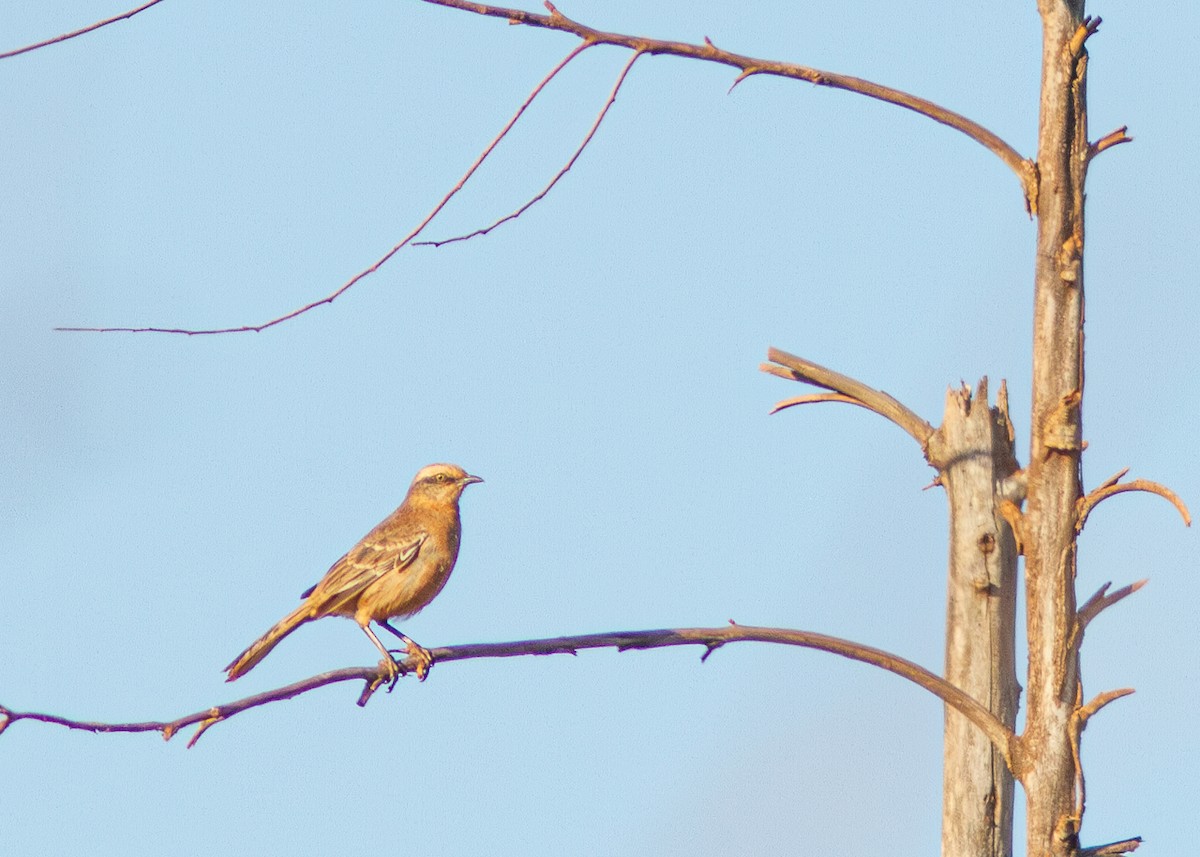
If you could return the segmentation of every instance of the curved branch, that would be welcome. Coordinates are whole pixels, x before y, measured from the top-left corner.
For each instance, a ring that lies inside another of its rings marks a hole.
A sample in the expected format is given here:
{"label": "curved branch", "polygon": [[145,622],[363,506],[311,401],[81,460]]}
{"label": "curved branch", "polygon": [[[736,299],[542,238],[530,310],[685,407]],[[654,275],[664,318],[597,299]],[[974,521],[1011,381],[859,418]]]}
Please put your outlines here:
{"label": "curved branch", "polygon": [[718,48],[708,39],[701,45],[600,31],[564,17],[550,2],[545,2],[549,15],[461,0],[424,0],[424,2],[490,17],[502,18],[510,23],[571,33],[589,43],[615,45],[646,53],[670,55],[724,64],[741,70],[735,85],[751,75],[761,74],[799,79],[816,85],[852,92],[906,108],[957,130],[989,149],[1014,171],[1021,183],[1027,205],[1030,209],[1037,195],[1037,171],[1033,162],[1024,158],[1011,146],[995,134],[974,121],[920,97],[866,80],[791,63],[760,59],[737,54]]}
{"label": "curved branch", "polygon": [[[430,649],[435,663],[470,659],[559,654],[574,654],[583,649],[614,647],[619,651],[698,645],[706,648],[702,661],[720,647],[733,642],[760,642],[795,646],[828,652],[876,666],[900,676],[934,694],[976,724],[1007,760],[1011,760],[1017,737],[982,704],[944,679],[914,663],[889,652],[844,639],[807,631],[737,625],[732,623],[725,627],[649,630],[569,636],[502,643],[470,644]],[[15,711],[0,705],[0,731],[18,720],[33,720],[91,732],[160,732],[166,740],[182,728],[200,725],[189,746],[208,728],[243,711],[276,701],[288,699],[326,685],[348,681],[362,681],[366,684],[358,704],[364,704],[385,679],[386,671],[381,666],[334,670],[282,687],[167,721],[131,723],[106,723],[74,720],[54,715]],[[403,675],[417,670],[415,661],[409,657],[400,663]]]}
{"label": "curved branch", "polygon": [[[841,403],[854,405],[862,407],[868,407],[860,400],[844,394],[829,392],[831,393],[808,394],[780,401],[772,407],[770,414],[774,414],[787,409],[805,404],[822,403]],[[794,376],[785,369],[780,375],[790,379]],[[763,367],[765,371],[775,374],[772,370],[777,367]]]}
{"label": "curved branch", "polygon": [[[885,417],[903,429],[918,442],[924,452],[930,437],[934,431],[932,426],[889,394],[870,387],[859,381],[804,359],[775,348],[769,348],[768,359],[779,366],[763,363],[759,369],[770,374],[824,388],[846,397],[854,403]],[[811,401],[843,401],[840,398],[811,399]],[[787,402],[778,404],[773,412],[780,410]]]}
{"label": "curved branch", "polygon": [[584,138],[568,161],[541,191],[516,210],[487,226],[469,233],[445,239],[415,242],[413,246],[429,246],[437,248],[447,244],[458,242],[485,235],[507,222],[517,219],[530,208],[547,196],[550,191],[571,169],[595,135],[608,112],[613,105],[628,74],[635,62],[642,56],[642,52],[634,52],[620,73],[602,109]]}
{"label": "curved branch", "polygon": [[120,21],[128,19],[163,1],[161,0],[151,0],[138,7],[104,20],[99,21],[77,30],[62,34],[50,39],[6,52],[0,54],[0,59],[6,59],[71,39]]}
{"label": "curved branch", "polygon": [[1087,519],[1094,508],[1104,500],[1121,493],[1139,491],[1158,495],[1170,502],[1180,514],[1186,526],[1191,527],[1191,517],[1186,505],[1174,492],[1159,483],[1147,480],[1135,480],[1129,483],[1117,484],[1119,479],[1129,470],[1126,469],[1106,481],[1078,501],[1076,532],[1082,532]]}
{"label": "curved branch", "polygon": [[526,110],[552,79],[592,43],[584,42],[576,47],[539,82],[507,123],[471,165],[458,182],[411,232],[372,265],[357,274],[329,295],[262,324],[210,329],[194,329],[151,327],[56,327],[57,332],[98,332],[161,333],[193,336],[251,332],[260,332],[297,317],[323,305],[330,304],[364,278],[375,272],[418,236],[464,186],[514,126]]}

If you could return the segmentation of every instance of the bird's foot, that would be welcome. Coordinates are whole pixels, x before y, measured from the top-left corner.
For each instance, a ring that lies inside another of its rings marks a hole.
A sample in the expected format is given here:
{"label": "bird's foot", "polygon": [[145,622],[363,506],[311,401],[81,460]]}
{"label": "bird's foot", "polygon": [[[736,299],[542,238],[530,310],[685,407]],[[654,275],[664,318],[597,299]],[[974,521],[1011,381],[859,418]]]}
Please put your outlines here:
{"label": "bird's foot", "polygon": [[414,669],[419,680],[423,682],[427,677],[434,662],[433,653],[406,637],[406,649],[388,649],[389,653],[398,654],[404,654],[415,662]]}
{"label": "bird's foot", "polygon": [[377,678],[372,687],[373,690],[385,683],[388,683],[387,693],[392,692],[403,672],[399,664],[394,657],[390,657],[379,660],[379,673]]}

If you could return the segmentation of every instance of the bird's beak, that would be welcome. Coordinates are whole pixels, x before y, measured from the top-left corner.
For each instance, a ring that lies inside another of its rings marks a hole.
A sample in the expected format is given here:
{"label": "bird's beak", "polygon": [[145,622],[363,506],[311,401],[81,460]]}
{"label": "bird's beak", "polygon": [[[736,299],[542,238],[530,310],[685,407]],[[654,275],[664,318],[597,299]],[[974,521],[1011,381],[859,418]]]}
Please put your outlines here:
{"label": "bird's beak", "polygon": [[461,484],[464,486],[475,483],[481,483],[485,481],[482,478],[477,476],[469,474],[460,479]]}

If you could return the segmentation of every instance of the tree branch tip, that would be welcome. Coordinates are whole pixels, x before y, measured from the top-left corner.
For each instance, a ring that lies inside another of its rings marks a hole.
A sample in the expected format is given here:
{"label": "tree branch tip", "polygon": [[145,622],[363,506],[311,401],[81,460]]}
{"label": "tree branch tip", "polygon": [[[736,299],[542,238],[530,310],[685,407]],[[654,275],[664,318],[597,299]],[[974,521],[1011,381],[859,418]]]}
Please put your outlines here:
{"label": "tree branch tip", "polygon": [[1094,142],[1089,144],[1085,157],[1089,161],[1104,151],[1117,145],[1132,142],[1134,138],[1127,134],[1128,126],[1122,126],[1100,138]]}
{"label": "tree branch tip", "polygon": [[1084,44],[1089,37],[1097,32],[1103,20],[1098,16],[1085,16],[1073,35],[1068,44],[1068,50],[1072,56],[1078,56],[1082,50]]}
{"label": "tree branch tip", "polygon": [[1143,840],[1139,835],[1128,839],[1099,846],[1092,846],[1079,849],[1078,853],[1079,857],[1117,857],[1137,850]]}
{"label": "tree branch tip", "polygon": [[1125,477],[1130,471],[1130,467],[1126,467],[1121,470],[1098,485],[1096,489],[1104,489],[1110,487],[1119,483],[1121,479]]}
{"label": "tree branch tip", "polygon": [[1085,726],[1087,722],[1101,710],[1112,702],[1136,693],[1134,688],[1121,688],[1100,693],[1076,712],[1076,716],[1081,724]]}

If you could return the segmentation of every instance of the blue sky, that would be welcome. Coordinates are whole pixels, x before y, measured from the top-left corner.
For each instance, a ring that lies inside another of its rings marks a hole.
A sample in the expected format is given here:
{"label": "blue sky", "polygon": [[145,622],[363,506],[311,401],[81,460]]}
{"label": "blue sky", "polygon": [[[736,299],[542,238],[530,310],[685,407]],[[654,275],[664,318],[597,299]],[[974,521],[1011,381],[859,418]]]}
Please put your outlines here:
{"label": "blue sky", "polygon": [[[729,94],[729,69],[659,56],[638,61],[598,137],[553,194],[514,223],[464,245],[407,249],[332,305],[261,334],[198,338],[53,333],[55,325],[218,326],[260,323],[328,293],[381,255],[421,220],[574,40],[408,1],[323,8],[169,0],[129,22],[0,64],[5,200],[0,210],[0,567],[0,704],[88,719],[165,719],[336,667],[374,662],[373,649],[351,623],[331,620],[303,627],[239,684],[226,686],[219,668],[295,604],[296,596],[399,501],[414,471],[430,461],[453,460],[488,480],[464,496],[464,549],[448,589],[404,630],[428,646],[615,630],[738,622],[820,630],[888,649],[937,670],[943,655],[945,503],[914,443],[895,427],[859,409],[827,406],[768,416],[771,404],[800,390],[756,370],[772,344],[882,387],[936,425],[948,386],[1007,378],[1022,455],[1027,446],[1034,229],[1009,169],[966,137],[898,108],[788,80],[750,79]],[[385,846],[409,855],[704,854],[786,851],[929,854],[939,846],[941,705],[896,677],[817,652],[729,646],[704,663],[687,649],[454,663],[357,709],[346,685],[245,714],[209,731],[194,750],[150,736],[95,736],[20,722],[0,737],[0,852],[18,854],[293,853]],[[1093,485],[1126,465],[1198,502],[1200,473],[1195,454],[1197,289],[1195,8],[1163,14],[1093,6],[1106,22],[1089,45],[1092,137],[1127,123],[1135,140],[1095,161],[1088,182],[1086,481]],[[1178,853],[1195,845],[1197,578],[1195,538],[1158,498],[1129,494],[1096,510],[1081,541],[1080,593],[1149,576],[1151,584],[1088,628],[1084,689],[1139,688],[1091,722],[1085,738],[1088,844],[1142,834],[1147,854]],[[599,28],[695,41],[851,74],[912,91],[974,118],[1028,155],[1035,144],[1040,29],[1033,2],[980,11],[962,4],[577,2],[562,11]],[[484,225],[522,204],[563,164],[600,108],[627,54],[591,49],[551,85],[500,150],[427,233],[441,238]],[[118,4],[72,0],[0,10],[0,50],[29,43],[121,11]]]}

